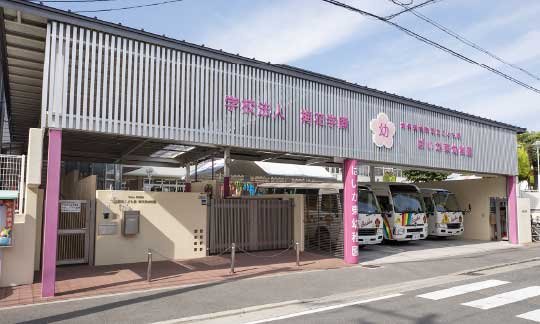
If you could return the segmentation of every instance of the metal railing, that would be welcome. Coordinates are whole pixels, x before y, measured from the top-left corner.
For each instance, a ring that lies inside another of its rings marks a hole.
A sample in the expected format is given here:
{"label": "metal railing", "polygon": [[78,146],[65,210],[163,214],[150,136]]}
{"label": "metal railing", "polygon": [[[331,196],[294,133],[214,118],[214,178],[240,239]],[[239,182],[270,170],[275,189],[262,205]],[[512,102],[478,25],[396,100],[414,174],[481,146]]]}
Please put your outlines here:
{"label": "metal railing", "polygon": [[[294,247],[295,251],[296,259],[296,266],[300,267],[300,242],[296,242],[292,244],[286,249],[270,256],[266,256],[256,255],[238,247],[236,243],[232,243],[231,246],[217,256],[223,255],[230,250],[230,275],[235,273],[236,258],[236,254],[237,250],[242,252],[250,256],[258,258],[273,258],[284,254],[292,248]],[[152,276],[153,252],[160,256],[168,261],[175,263],[189,270],[194,270],[186,266],[171,258],[167,257],[153,249],[148,248],[147,253],[147,282],[152,282]]]}
{"label": "metal railing", "polygon": [[25,186],[25,163],[26,159],[24,155],[8,155],[0,154],[0,191],[17,193],[16,194],[18,202],[16,208],[17,213],[23,213]]}
{"label": "metal railing", "polygon": [[540,242],[540,223],[534,222],[532,222],[531,227],[532,241],[535,242]]}

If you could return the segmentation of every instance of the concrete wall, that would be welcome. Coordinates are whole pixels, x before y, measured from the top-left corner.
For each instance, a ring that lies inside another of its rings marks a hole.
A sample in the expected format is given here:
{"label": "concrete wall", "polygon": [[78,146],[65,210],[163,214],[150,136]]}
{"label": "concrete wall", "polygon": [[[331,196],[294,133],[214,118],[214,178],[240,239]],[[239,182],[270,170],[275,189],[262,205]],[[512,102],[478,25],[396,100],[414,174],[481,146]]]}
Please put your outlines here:
{"label": "concrete wall", "polygon": [[[42,230],[43,218],[43,213],[44,201],[45,193],[43,189],[39,189],[37,193],[36,208],[36,233],[35,246],[34,267],[34,271],[40,271],[41,261]],[[28,190],[27,193],[28,195]]]}
{"label": "concrete wall", "polygon": [[530,210],[531,203],[529,198],[517,198],[517,216],[518,238],[518,243],[523,244],[532,242],[531,216],[531,208]]}
{"label": "concrete wall", "polygon": [[[202,257],[206,255],[207,206],[201,204],[201,193],[193,193],[149,192],[140,191],[96,191],[96,225],[95,264],[100,265],[143,262],[147,260],[147,249],[151,248],[169,258],[182,259]],[[140,233],[132,236],[125,236],[121,234],[122,214],[123,210],[139,210],[141,214],[140,219]],[[116,231],[110,235],[102,235],[102,225],[108,224],[116,225]],[[110,212],[109,219],[105,219],[104,211]],[[159,255],[155,255],[155,259],[160,259]]]}
{"label": "concrete wall", "polygon": [[68,200],[95,200],[95,193],[97,186],[97,177],[94,175],[79,179],[80,175],[78,170],[75,170],[66,175],[62,176],[61,199]]}
{"label": "concrete wall", "polygon": [[25,187],[21,189],[25,191],[25,197],[24,214],[18,214],[14,216],[13,239],[13,243],[12,247],[3,248],[0,252],[1,254],[0,287],[11,286],[33,283],[34,271],[39,263],[39,252],[40,228],[36,225],[41,222],[43,202],[43,190],[37,189],[41,182],[41,171],[43,147],[43,135],[44,133],[42,129],[30,129],[29,134],[28,154],[26,170],[27,181]]}
{"label": "concrete wall", "polygon": [[486,178],[470,180],[454,181],[447,181],[431,183],[424,183],[418,184],[419,187],[430,188],[440,188],[449,190],[455,193],[460,204],[463,209],[467,209],[470,203],[471,212],[464,216],[464,231],[463,238],[488,241],[492,239],[492,227],[490,224],[490,197],[507,197],[506,186],[506,178],[502,177],[495,177],[493,178]]}
{"label": "concrete wall", "polygon": [[79,170],[75,170],[61,176],[60,200],[70,200],[77,199],[76,194],[76,188],[78,187],[79,175]]}
{"label": "concrete wall", "polygon": [[204,180],[202,181],[192,182],[191,185],[191,192],[195,192],[204,193],[204,189],[207,184],[211,185],[212,187],[212,194],[214,198],[218,198],[220,195],[220,187],[217,181],[218,180]]}
{"label": "concrete wall", "polygon": [[33,282],[34,266],[35,236],[35,217],[28,215],[22,215],[15,219],[13,229],[13,243],[12,247],[4,248],[0,251],[2,255],[0,282],[1,287],[21,285],[22,284],[29,284]]}

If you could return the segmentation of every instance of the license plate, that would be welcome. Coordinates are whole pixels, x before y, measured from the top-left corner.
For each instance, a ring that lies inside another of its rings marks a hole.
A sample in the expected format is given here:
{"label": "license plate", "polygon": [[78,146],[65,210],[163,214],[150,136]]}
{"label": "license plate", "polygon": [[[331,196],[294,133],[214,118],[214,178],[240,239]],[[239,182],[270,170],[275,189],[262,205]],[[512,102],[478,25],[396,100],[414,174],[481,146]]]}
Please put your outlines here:
{"label": "license plate", "polygon": [[413,238],[412,236],[413,240],[417,240],[420,239],[420,235],[418,234],[413,234]]}

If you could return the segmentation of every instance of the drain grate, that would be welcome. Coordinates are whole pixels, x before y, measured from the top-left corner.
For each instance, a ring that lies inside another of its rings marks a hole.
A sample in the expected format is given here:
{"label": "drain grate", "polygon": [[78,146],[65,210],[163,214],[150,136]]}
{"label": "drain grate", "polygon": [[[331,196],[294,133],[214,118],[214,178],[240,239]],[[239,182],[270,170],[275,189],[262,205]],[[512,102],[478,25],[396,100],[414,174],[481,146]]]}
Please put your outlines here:
{"label": "drain grate", "polygon": [[362,268],[371,269],[375,269],[382,268],[382,266],[376,265],[362,265]]}

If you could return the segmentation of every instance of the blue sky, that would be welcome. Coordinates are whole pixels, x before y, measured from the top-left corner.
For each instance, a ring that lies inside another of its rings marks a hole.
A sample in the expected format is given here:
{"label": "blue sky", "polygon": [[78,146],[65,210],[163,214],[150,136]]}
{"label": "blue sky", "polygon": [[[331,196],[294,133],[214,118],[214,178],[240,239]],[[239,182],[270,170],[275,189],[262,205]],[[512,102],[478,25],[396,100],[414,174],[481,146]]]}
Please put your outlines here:
{"label": "blue sky", "polygon": [[[274,63],[289,64],[371,87],[534,130],[540,130],[540,94],[528,90],[478,67],[469,64],[420,42],[387,25],[317,0],[186,0],[182,2],[147,8],[101,13],[88,13],[87,15],[179,39]],[[419,10],[423,14],[509,61],[540,76],[540,0],[443,0]],[[466,46],[410,14],[403,14],[394,21],[476,60],[501,70],[539,89],[540,82]],[[120,7],[155,2],[160,0],[117,0],[95,4],[48,4],[73,11]],[[351,5],[382,15],[388,15],[401,9],[388,0],[345,0]],[[425,0],[414,0],[419,3]]]}

